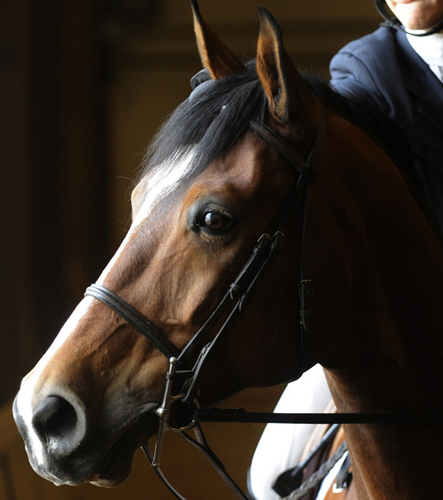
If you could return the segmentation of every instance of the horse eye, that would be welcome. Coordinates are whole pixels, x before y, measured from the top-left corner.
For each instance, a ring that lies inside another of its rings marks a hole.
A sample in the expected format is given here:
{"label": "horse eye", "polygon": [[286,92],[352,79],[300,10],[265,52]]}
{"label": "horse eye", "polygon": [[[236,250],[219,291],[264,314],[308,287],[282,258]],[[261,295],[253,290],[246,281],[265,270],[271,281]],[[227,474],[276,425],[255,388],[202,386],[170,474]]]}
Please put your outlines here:
{"label": "horse eye", "polygon": [[200,227],[205,230],[209,232],[216,233],[221,233],[225,232],[230,229],[234,222],[232,218],[228,215],[224,213],[214,210],[210,210],[205,212],[202,219],[200,223]]}

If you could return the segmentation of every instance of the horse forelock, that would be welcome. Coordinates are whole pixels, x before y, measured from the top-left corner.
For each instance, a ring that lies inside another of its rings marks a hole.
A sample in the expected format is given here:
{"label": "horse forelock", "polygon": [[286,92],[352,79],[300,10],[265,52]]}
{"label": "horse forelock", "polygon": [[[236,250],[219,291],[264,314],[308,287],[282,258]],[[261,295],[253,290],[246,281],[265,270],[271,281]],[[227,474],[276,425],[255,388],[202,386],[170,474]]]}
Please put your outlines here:
{"label": "horse forelock", "polygon": [[191,149],[195,153],[188,169],[186,178],[192,178],[203,170],[214,160],[229,150],[244,134],[249,128],[249,123],[252,119],[264,121],[268,111],[267,101],[255,70],[255,61],[250,61],[245,72],[218,80],[212,81],[210,85],[203,84],[194,91],[189,98],[182,103],[160,129],[148,150],[142,166],[140,179],[152,170],[157,170],[159,165],[164,169],[174,168],[174,163],[170,161],[171,157],[177,160],[187,155]]}

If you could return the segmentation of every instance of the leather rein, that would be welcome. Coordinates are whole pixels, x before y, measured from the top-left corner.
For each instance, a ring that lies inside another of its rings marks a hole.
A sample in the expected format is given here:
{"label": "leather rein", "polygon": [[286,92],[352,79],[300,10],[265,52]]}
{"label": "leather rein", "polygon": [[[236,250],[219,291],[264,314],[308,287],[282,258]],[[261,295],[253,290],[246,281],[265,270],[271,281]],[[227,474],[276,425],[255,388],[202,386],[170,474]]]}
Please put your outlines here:
{"label": "leather rein", "polygon": [[[442,422],[443,412],[379,413],[337,413],[333,414],[313,413],[288,414],[249,412],[242,409],[200,409],[197,401],[198,383],[201,377],[202,369],[214,352],[216,346],[226,334],[235,317],[242,312],[258,283],[271,264],[284,237],[283,228],[296,205],[300,203],[303,207],[303,219],[299,291],[300,349],[296,379],[303,373],[303,357],[306,335],[309,328],[309,299],[312,294],[310,287],[311,280],[307,279],[307,240],[309,220],[308,188],[316,179],[327,130],[325,109],[317,96],[313,94],[319,110],[319,123],[314,142],[306,160],[302,159],[275,131],[265,124],[255,121],[250,121],[250,128],[280,154],[297,174],[297,178],[275,215],[264,232],[259,238],[247,262],[208,318],[181,351],[160,333],[158,329],[142,314],[112,291],[96,283],[87,288],[84,296],[92,296],[112,309],[152,343],[169,361],[169,369],[166,375],[166,384],[162,402],[155,411],[159,424],[154,454],[147,444],[141,446],[155,471],[171,492],[180,500],[186,500],[167,480],[161,471],[159,462],[165,431],[170,430],[178,432],[183,438],[198,448],[216,469],[238,497],[244,500],[249,499],[228,474],[223,465],[207,443],[200,425],[201,422],[235,422],[309,424],[374,423],[400,422],[405,423]],[[188,368],[187,362],[192,352],[201,345],[215,324],[224,314],[225,318],[214,339],[203,345],[192,369]],[[177,387],[177,381],[182,381],[179,394],[173,394],[173,386]],[[186,431],[193,428],[196,439],[191,438]]]}

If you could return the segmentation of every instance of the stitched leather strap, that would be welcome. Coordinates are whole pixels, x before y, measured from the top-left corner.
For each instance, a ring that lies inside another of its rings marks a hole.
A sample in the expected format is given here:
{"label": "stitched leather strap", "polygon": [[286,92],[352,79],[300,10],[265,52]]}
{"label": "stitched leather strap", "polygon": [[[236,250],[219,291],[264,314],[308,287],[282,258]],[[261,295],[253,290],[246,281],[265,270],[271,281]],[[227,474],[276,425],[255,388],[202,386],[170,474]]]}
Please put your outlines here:
{"label": "stitched leather strap", "polygon": [[287,144],[283,142],[280,138],[270,127],[263,123],[261,124],[253,119],[250,123],[250,128],[265,140],[269,144],[290,164],[293,169],[307,180],[309,184],[313,183],[317,176],[317,171],[313,168],[304,160]]}
{"label": "stitched leather strap", "polygon": [[86,289],[85,296],[92,296],[108,306],[124,319],[140,333],[146,337],[159,351],[169,359],[172,357],[177,357],[180,353],[179,349],[172,344],[165,336],[161,334],[151,322],[133,307],[113,292],[101,285],[93,284]]}

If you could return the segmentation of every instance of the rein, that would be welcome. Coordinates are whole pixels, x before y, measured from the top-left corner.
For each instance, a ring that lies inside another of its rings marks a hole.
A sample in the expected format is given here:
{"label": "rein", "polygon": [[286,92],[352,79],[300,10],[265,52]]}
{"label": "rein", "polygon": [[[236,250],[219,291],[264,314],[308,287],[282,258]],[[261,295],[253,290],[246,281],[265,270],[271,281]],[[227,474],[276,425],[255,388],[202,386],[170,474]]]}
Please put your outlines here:
{"label": "rein", "polygon": [[[307,160],[303,159],[270,127],[257,121],[250,122],[250,128],[280,154],[299,176],[284,199],[280,207],[263,234],[259,238],[247,262],[208,318],[181,351],[162,335],[156,327],[142,314],[113,292],[101,285],[94,284],[87,288],[85,295],[94,297],[109,307],[149,340],[169,361],[169,369],[166,375],[166,384],[162,402],[155,411],[159,424],[154,455],[147,444],[141,446],[155,471],[171,492],[180,500],[186,500],[169,483],[161,471],[159,462],[165,431],[171,430],[175,431],[202,452],[240,499],[247,500],[246,496],[227,473],[223,465],[207,443],[200,426],[200,422],[306,423],[379,423],[394,422],[398,423],[439,422],[443,419],[443,412],[415,413],[355,413],[321,414],[311,413],[297,414],[256,413],[243,410],[199,409],[197,398],[197,390],[203,367],[213,354],[216,346],[225,335],[236,316],[243,311],[259,281],[271,264],[284,237],[283,229],[296,204],[301,203],[303,207],[303,224],[299,291],[300,345],[297,378],[302,374],[305,337],[309,329],[309,299],[312,293],[307,275],[308,195],[308,188],[316,178],[326,135],[326,113],[321,101],[313,94],[319,110],[319,123],[316,135]],[[203,346],[192,369],[187,364],[190,355],[203,341],[224,313],[225,319],[214,338]],[[173,395],[172,388],[175,381],[182,381],[180,393]],[[196,439],[191,438],[185,431],[193,428]]]}

